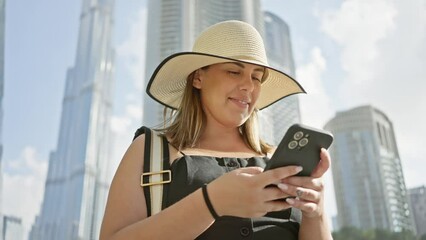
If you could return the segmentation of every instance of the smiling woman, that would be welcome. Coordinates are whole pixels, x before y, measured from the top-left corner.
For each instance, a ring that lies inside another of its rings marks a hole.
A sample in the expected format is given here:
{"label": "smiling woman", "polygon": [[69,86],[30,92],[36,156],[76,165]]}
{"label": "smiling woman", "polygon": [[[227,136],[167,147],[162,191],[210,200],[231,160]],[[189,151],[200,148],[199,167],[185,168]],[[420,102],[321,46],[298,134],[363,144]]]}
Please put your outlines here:
{"label": "smiling woman", "polygon": [[[289,95],[305,91],[294,79],[268,65],[262,39],[253,26],[239,21],[225,21],[209,27],[197,38],[192,51],[174,54],[164,60],[153,73],[147,88],[148,95],[165,106],[172,109],[173,116],[164,123],[166,127],[152,131],[144,126],[136,132],[134,140],[125,154],[112,182],[101,230],[101,239],[241,239],[249,237],[253,239],[331,239],[323,206],[323,189],[321,178],[328,168],[330,159],[326,151],[321,152],[321,161],[315,175],[308,177],[294,177],[302,169],[294,165],[263,172],[262,168],[269,159],[267,155],[273,152],[272,147],[260,139],[257,124],[256,112]],[[162,181],[151,167],[160,165],[169,178]],[[297,189],[303,198],[286,201],[278,200],[295,194]],[[265,187],[283,180],[287,183],[287,188]],[[157,199],[157,186],[164,184],[164,196]]]}
{"label": "smiling woman", "polygon": [[210,120],[222,125],[232,127],[236,125],[239,126],[245,122],[253,111],[259,95],[261,87],[261,81],[264,70],[255,65],[243,63],[221,63],[212,65],[207,68],[197,70],[193,77],[192,86],[200,91],[201,103],[207,121]]}

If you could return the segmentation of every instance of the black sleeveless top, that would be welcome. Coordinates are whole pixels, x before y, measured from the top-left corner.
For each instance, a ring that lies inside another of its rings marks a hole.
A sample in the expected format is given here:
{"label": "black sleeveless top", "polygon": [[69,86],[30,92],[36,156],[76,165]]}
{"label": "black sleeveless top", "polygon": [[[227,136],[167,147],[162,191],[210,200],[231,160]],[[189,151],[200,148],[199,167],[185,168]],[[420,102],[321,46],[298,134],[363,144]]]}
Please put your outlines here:
{"label": "black sleeveless top", "polygon": [[[254,166],[265,167],[265,162],[270,159],[266,157],[238,158],[199,156],[194,156],[186,155],[182,153],[184,156],[178,159],[174,160],[170,167],[172,178],[170,184],[163,186],[168,189],[163,197],[163,209],[173,204],[210,182],[224,174],[238,168]],[[299,225],[301,221],[301,211],[295,208],[291,208],[284,211],[272,212],[261,218],[244,218],[228,216],[219,217],[207,230],[197,237],[197,239],[204,240],[214,239],[215,240],[232,240],[245,239],[272,240],[276,239],[285,240],[289,240],[298,239]],[[151,132],[147,127],[142,127],[137,130],[133,139],[144,133],[148,134],[145,144],[145,150],[150,149],[150,138]],[[163,152],[166,157],[162,160],[167,162],[169,155],[168,140],[163,136]],[[144,189],[145,198],[149,191]]]}
{"label": "black sleeveless top", "polygon": [[[264,167],[268,158],[257,157],[247,158],[238,158],[198,156],[186,155],[178,159],[174,160],[171,166],[172,180],[168,188],[168,193],[166,205],[167,207],[177,202],[186,196],[203,186],[203,185],[212,181],[225,173],[241,167],[257,166]],[[300,219],[300,210],[294,208],[283,211],[269,213],[263,217],[254,219],[226,216],[221,217],[196,239],[219,239],[223,240],[230,239],[234,240],[237,239],[274,239],[287,240],[298,239],[298,234]]]}

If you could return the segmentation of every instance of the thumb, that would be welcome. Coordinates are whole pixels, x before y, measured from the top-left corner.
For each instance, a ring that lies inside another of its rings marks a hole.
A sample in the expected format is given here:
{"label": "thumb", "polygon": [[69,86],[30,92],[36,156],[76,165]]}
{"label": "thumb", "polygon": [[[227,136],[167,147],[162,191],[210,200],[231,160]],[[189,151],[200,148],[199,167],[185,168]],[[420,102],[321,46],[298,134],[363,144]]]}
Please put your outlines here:
{"label": "thumb", "polygon": [[323,176],[325,172],[329,169],[331,163],[330,162],[330,156],[327,150],[323,148],[321,150],[320,157],[321,159],[319,163],[312,173],[311,176],[311,177],[318,178]]}

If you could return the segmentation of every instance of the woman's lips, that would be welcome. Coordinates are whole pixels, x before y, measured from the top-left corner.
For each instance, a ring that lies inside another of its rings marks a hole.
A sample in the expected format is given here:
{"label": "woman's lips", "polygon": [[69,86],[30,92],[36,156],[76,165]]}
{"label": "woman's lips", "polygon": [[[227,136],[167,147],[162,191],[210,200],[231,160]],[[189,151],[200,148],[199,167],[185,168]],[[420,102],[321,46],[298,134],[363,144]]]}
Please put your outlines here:
{"label": "woman's lips", "polygon": [[229,98],[231,101],[239,107],[242,108],[247,108],[249,106],[250,102],[249,100],[245,100],[233,98]]}

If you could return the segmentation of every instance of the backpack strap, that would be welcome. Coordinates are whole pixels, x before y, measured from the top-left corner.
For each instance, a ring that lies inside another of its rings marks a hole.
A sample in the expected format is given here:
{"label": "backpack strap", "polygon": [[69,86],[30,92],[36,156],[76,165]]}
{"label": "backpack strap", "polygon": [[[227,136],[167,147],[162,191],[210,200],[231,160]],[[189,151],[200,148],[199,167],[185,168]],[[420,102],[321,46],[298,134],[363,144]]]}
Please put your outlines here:
{"label": "backpack strap", "polygon": [[137,138],[140,134],[145,134],[144,159],[144,165],[140,184],[144,191],[147,208],[147,215],[151,216],[159,212],[166,207],[169,183],[171,182],[171,174],[169,158],[168,142],[166,138],[159,135],[159,133],[153,130],[143,126],[137,130],[133,139]]}

